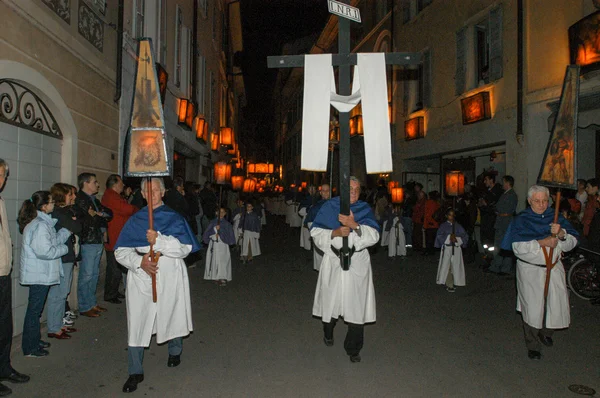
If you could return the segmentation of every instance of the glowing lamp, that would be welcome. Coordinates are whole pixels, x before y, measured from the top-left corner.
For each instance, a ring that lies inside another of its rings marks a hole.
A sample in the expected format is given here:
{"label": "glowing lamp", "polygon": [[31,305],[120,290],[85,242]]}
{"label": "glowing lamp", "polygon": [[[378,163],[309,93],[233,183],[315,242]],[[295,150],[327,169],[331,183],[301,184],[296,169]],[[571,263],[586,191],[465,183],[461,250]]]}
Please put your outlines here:
{"label": "glowing lamp", "polygon": [[213,132],[211,135],[211,150],[216,151],[218,151],[219,147],[219,138],[218,134]]}
{"label": "glowing lamp", "polygon": [[191,130],[193,126],[194,119],[196,115],[196,108],[194,104],[190,101],[188,103],[186,111],[185,126]]}
{"label": "glowing lamp", "polygon": [[403,203],[404,199],[404,192],[403,188],[397,187],[395,187],[391,189],[391,191],[392,203],[397,204]]}
{"label": "glowing lamp", "polygon": [[233,130],[229,127],[221,127],[220,132],[220,145],[225,146],[229,149],[233,147],[234,143]]}
{"label": "glowing lamp", "polygon": [[269,174],[273,174],[274,172],[274,164],[269,164],[268,167],[268,172]]}
{"label": "glowing lamp", "polygon": [[307,186],[307,182],[303,181],[301,184],[301,186],[304,190]]}
{"label": "glowing lamp", "polygon": [[243,188],[244,178],[243,176],[232,176],[231,178],[231,182],[233,190],[238,191],[242,189]]}
{"label": "glowing lamp", "polygon": [[248,163],[247,165],[247,169],[248,173],[255,173],[256,167],[255,168],[255,163]]}
{"label": "glowing lamp", "polygon": [[351,137],[364,135],[363,126],[362,115],[357,115],[351,118],[350,119],[350,135]]}
{"label": "glowing lamp", "polygon": [[225,162],[219,162],[214,165],[214,179],[216,184],[222,185],[228,183],[231,177],[231,165]]}
{"label": "glowing lamp", "polygon": [[405,140],[408,141],[425,137],[424,126],[424,116],[419,116],[405,121]]}
{"label": "glowing lamp", "polygon": [[388,192],[392,192],[392,189],[397,188],[399,187],[399,183],[396,181],[389,181],[388,184]]}
{"label": "glowing lamp", "polygon": [[181,124],[185,125],[187,114],[187,109],[189,104],[189,100],[187,99],[181,98],[179,99],[178,118],[178,123]]}
{"label": "glowing lamp", "polygon": [[470,124],[486,120],[491,119],[491,112],[489,91],[484,91],[461,100],[462,120],[463,125]]}
{"label": "glowing lamp", "polygon": [[268,164],[264,163],[256,163],[255,166],[255,170],[254,172],[258,174],[268,174],[269,170],[269,168]]}
{"label": "glowing lamp", "polygon": [[464,174],[459,171],[451,171],[446,173],[445,182],[445,186],[447,195],[452,196],[458,196],[464,194]]}
{"label": "glowing lamp", "polygon": [[208,124],[204,118],[199,116],[195,118],[194,127],[195,134],[198,141],[208,142]]}
{"label": "glowing lamp", "polygon": [[330,125],[329,140],[329,144],[332,145],[336,145],[339,143],[340,139],[340,130],[339,126],[336,126],[332,124]]}
{"label": "glowing lamp", "polygon": [[256,180],[252,178],[249,178],[245,180],[243,184],[243,192],[248,193],[252,193],[255,191],[256,185]]}

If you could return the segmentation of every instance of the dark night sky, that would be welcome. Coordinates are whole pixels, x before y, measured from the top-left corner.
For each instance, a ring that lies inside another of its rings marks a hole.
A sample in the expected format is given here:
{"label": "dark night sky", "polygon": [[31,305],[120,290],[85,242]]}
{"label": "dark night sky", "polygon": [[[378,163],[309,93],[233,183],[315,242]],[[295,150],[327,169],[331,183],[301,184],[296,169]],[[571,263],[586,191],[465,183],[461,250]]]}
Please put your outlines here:
{"label": "dark night sky", "polygon": [[273,112],[271,101],[277,70],[268,69],[266,64],[268,55],[279,55],[284,44],[311,34],[320,32],[324,27],[329,15],[326,0],[241,0],[241,13],[243,29],[244,52],[242,62],[248,106],[244,109],[245,125],[243,129],[245,134],[269,148],[273,146]]}

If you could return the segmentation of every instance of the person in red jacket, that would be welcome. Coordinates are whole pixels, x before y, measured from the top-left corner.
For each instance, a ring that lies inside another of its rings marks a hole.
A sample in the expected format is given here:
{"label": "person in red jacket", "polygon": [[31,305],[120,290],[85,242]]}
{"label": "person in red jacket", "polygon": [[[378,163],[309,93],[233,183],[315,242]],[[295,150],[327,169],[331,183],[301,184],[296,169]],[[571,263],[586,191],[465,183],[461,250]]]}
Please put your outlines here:
{"label": "person in red jacket", "polygon": [[106,256],[107,262],[105,283],[104,300],[114,304],[120,304],[123,297],[118,290],[122,275],[121,266],[116,262],[114,251],[114,246],[124,225],[131,216],[139,210],[137,207],[130,204],[121,196],[124,188],[124,184],[121,177],[117,174],[112,174],[107,178],[106,185],[106,190],[101,201],[102,205],[112,210],[113,214],[113,218],[108,224],[108,242],[105,243]]}
{"label": "person in red jacket", "polygon": [[429,193],[429,199],[425,203],[424,217],[423,228],[425,229],[426,243],[426,254],[435,254],[434,244],[439,226],[438,216],[438,211],[441,206],[439,202],[440,195],[436,190]]}

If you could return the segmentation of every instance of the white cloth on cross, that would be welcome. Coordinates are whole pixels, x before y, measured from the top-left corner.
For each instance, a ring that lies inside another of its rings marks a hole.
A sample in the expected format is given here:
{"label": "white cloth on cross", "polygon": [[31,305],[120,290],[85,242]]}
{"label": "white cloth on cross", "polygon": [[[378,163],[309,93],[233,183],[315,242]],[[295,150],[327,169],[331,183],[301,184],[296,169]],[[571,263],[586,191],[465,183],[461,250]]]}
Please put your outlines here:
{"label": "white cloth on cross", "polygon": [[384,53],[358,53],[356,66],[354,72],[352,94],[349,96],[337,95],[331,54],[305,55],[305,72],[302,129],[302,143],[301,166],[302,170],[327,171],[327,165],[329,132],[330,104],[341,112],[348,112],[362,101],[362,112],[366,165],[367,173],[376,173],[391,172],[393,168],[392,163],[391,145],[387,93],[387,84]]}

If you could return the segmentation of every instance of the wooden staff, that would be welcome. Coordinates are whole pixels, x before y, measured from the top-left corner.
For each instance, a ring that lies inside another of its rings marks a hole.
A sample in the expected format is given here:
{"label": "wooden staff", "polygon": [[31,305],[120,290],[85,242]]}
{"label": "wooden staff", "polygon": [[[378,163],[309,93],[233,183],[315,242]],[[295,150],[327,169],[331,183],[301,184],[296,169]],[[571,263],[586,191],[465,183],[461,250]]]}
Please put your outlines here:
{"label": "wooden staff", "polygon": [[[149,229],[153,231],[153,213],[152,190],[152,178],[147,176],[147,204],[149,220]],[[157,301],[156,275],[156,274],[151,274],[152,286],[152,298],[154,303],[158,302]],[[155,262],[155,256],[152,243],[150,246],[150,261]],[[156,256],[156,261],[158,261],[158,256]]]}
{"label": "wooden staff", "polygon": [[[548,256],[544,247],[544,252],[546,263],[546,275],[544,291],[544,312],[545,312],[549,286],[551,271],[554,266],[553,260],[554,248],[550,248]],[[555,204],[554,224],[558,223],[559,211],[560,207],[561,193],[560,188],[557,192]]]}

